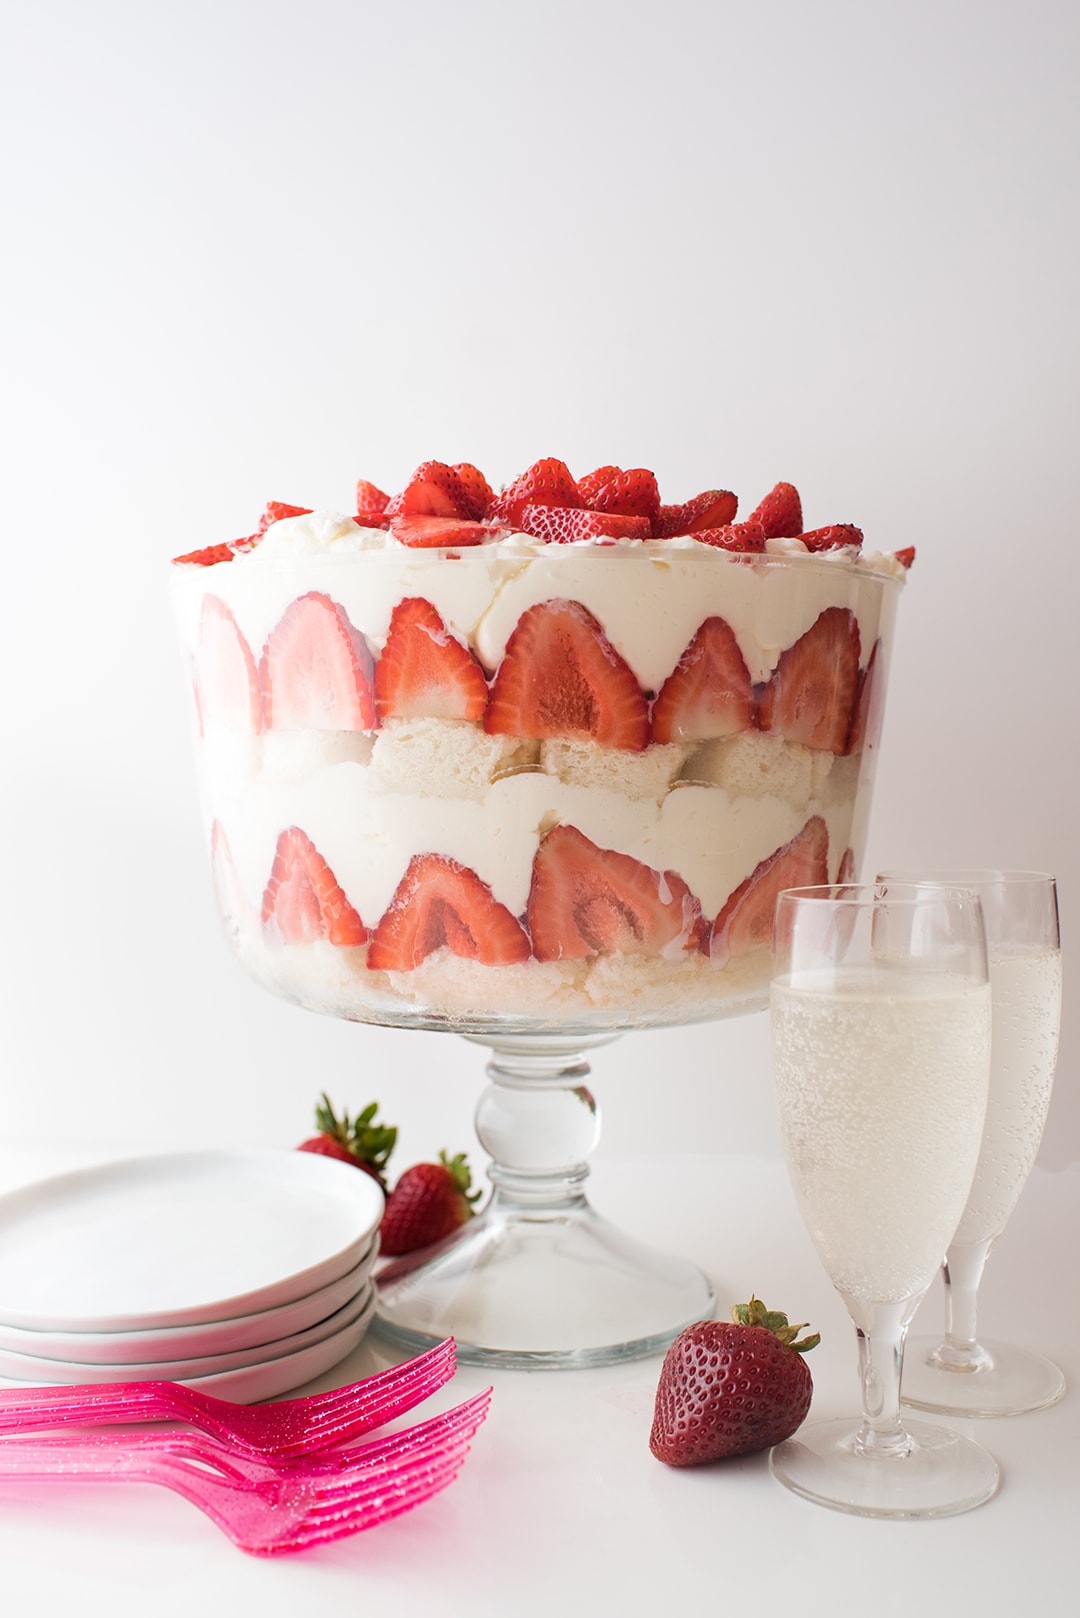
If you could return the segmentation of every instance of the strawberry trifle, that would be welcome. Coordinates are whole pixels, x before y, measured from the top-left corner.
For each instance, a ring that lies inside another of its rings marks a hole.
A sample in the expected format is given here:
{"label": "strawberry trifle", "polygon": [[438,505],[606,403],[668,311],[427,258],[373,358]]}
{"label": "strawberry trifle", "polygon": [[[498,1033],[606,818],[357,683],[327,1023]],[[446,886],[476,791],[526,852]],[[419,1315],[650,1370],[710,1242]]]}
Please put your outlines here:
{"label": "strawberry trifle", "polygon": [[806,530],[797,490],[779,483],[744,521],[725,489],[665,505],[651,472],[604,467],[576,480],[561,461],[540,460],[496,495],[475,466],[425,462],[393,498],[361,480],[354,515],[270,505],[257,534],[175,559],[174,593],[195,694],[201,790],[219,907],[241,960],[263,982],[307,1007],[352,1019],[484,1033],[492,1029],[595,1031],[709,1018],[765,1003],[773,907],[780,888],[836,879],[856,868],[863,847],[896,600],[913,552],[871,553],[850,523]]}

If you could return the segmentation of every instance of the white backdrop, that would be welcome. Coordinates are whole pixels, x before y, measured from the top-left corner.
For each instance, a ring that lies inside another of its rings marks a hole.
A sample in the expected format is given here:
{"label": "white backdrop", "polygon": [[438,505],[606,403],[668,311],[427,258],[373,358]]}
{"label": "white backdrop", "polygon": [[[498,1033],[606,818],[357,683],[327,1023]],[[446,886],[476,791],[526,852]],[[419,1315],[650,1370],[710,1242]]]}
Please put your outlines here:
{"label": "white backdrop", "polygon": [[[876,548],[919,547],[901,612],[868,861],[1026,864],[1059,873],[1071,986],[1080,891],[1077,839],[1077,315],[1080,14],[1071,0],[717,3],[286,0],[40,0],[6,13],[0,91],[5,161],[0,295],[4,332],[3,928],[0,1136],[162,1144],[291,1143],[306,1133],[320,1088],[353,1109],[376,1097],[401,1130],[398,1166],[446,1147],[469,1147],[483,1054],[457,1038],[337,1024],[279,1003],[245,979],[218,932],[197,816],[185,690],[165,593],[169,556],[251,530],[267,498],[347,509],[359,474],[394,490],[421,459],[473,460],[498,483],[549,453],[580,471],[604,462],[651,465],[672,500],[717,484],[741,491],[747,509],[780,477],[799,485],[810,521],[857,521]],[[776,1151],[765,1017],[624,1038],[595,1057],[607,1150]],[[1061,1168],[1080,1154],[1076,1010],[1070,1004],[1044,1165]]]}

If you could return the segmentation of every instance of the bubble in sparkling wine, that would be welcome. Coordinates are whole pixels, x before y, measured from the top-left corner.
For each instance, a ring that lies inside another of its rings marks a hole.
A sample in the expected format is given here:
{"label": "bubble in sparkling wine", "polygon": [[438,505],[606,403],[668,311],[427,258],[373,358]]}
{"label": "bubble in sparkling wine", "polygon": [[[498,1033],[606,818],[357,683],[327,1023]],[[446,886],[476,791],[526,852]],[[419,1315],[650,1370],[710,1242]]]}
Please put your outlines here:
{"label": "bubble in sparkling wine", "polygon": [[956,1235],[957,1244],[988,1241],[1000,1233],[1014,1209],[1037,1155],[1049,1106],[1056,1062],[1062,988],[1061,954],[1057,949],[1036,953],[991,958],[992,1020],[991,1086],[982,1146],[972,1189]]}
{"label": "bubble in sparkling wine", "polygon": [[974,1172],[986,1104],[990,989],[985,985],[943,985],[940,978],[906,973],[884,986],[879,975],[841,974],[828,994],[774,983],[772,1005],[774,1064],[782,1130],[793,1186],[808,1228],[834,1285],[848,1297],[867,1302],[898,1300],[921,1294],[935,1275],[965,1203]]}

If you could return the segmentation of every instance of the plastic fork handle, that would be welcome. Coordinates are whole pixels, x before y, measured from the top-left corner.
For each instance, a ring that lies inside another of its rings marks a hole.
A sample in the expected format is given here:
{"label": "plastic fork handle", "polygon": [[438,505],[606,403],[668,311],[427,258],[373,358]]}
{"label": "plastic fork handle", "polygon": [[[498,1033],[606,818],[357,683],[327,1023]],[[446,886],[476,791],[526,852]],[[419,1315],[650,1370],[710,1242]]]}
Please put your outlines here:
{"label": "plastic fork handle", "polygon": [[95,1424],[133,1419],[167,1419],[183,1406],[177,1396],[183,1391],[163,1380],[130,1383],[69,1385],[23,1389],[0,1389],[0,1431],[32,1431],[67,1423]]}

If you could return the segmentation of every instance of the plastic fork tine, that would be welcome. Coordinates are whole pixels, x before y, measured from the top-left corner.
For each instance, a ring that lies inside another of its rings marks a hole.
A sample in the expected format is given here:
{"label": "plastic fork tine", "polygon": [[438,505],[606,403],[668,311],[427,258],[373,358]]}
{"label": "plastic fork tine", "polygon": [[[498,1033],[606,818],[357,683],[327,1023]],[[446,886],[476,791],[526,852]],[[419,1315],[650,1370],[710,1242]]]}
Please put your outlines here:
{"label": "plastic fork tine", "polygon": [[182,1421],[255,1457],[295,1456],[344,1442],[408,1412],[447,1382],[456,1368],[454,1339],[448,1339],[413,1360],[343,1388],[301,1398],[251,1406],[236,1404],[174,1382],[152,1381],[0,1390],[0,1433],[26,1433],[72,1424],[82,1426],[164,1420]]}
{"label": "plastic fork tine", "polygon": [[460,1470],[475,1432],[486,1416],[491,1389],[452,1409],[369,1445],[357,1446],[351,1457],[319,1451],[306,1464],[296,1459],[284,1465],[231,1452],[219,1441],[198,1433],[149,1431],[93,1433],[76,1442],[56,1436],[0,1440],[0,1477],[12,1476],[22,1484],[58,1477],[153,1482],[169,1487],[203,1510],[239,1547],[255,1555],[276,1555],[325,1543],[378,1525],[426,1500],[446,1486]]}

